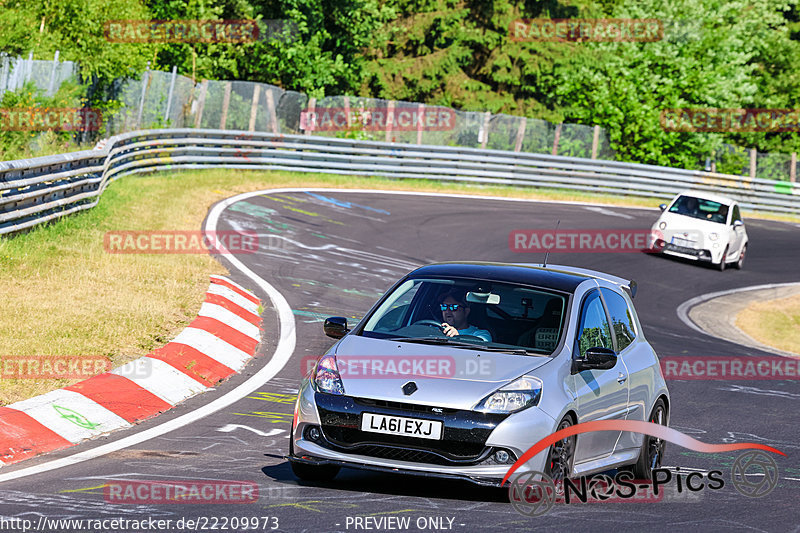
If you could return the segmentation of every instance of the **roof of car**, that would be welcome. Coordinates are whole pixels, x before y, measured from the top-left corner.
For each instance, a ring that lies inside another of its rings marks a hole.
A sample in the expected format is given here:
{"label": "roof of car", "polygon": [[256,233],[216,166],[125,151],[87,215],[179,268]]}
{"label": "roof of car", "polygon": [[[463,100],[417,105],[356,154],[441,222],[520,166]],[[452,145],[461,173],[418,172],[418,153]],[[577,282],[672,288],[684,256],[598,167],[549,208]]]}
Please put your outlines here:
{"label": "roof of car", "polygon": [[730,205],[736,203],[736,201],[728,197],[716,194],[709,192],[693,190],[685,190],[676,195],[676,198],[681,195],[690,196],[707,200],[727,205]]}
{"label": "roof of car", "polygon": [[472,278],[503,282],[518,283],[557,290],[572,293],[583,282],[596,276],[587,275],[590,271],[584,273],[570,272],[555,266],[543,267],[532,264],[518,264],[487,262],[444,262],[424,266],[419,268],[411,273],[412,277],[441,276],[447,276]]}

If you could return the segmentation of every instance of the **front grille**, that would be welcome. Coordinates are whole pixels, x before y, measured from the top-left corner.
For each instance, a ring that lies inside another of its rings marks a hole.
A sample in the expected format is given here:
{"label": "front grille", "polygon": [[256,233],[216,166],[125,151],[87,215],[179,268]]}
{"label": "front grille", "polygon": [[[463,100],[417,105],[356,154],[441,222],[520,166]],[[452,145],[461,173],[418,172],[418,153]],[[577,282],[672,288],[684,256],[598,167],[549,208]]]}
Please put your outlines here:
{"label": "front grille", "polygon": [[700,250],[683,246],[676,245],[669,243],[665,247],[665,251],[671,251],[688,255],[696,256],[700,254]]}
{"label": "front grille", "polygon": [[328,425],[323,422],[322,429],[324,436],[333,444],[352,451],[358,446],[377,445],[407,447],[414,449],[421,447],[453,461],[468,461],[473,460],[483,452],[485,441],[488,436],[488,432],[484,438],[471,442],[459,439],[459,433],[444,427],[444,438],[440,440],[431,440],[412,437],[367,432],[363,432],[359,429]]}
{"label": "front grille", "polygon": [[378,458],[418,463],[433,464],[445,466],[460,466],[476,464],[482,462],[492,453],[493,448],[484,447],[477,455],[470,457],[464,457],[459,459],[449,458],[429,450],[391,446],[373,445],[363,445],[346,448],[329,443],[319,442],[322,446],[342,452]]}
{"label": "front grille", "polygon": [[445,413],[454,413],[460,411],[456,409],[435,407],[425,405],[411,404],[406,403],[372,399],[360,398],[354,398],[355,403],[362,405],[373,407],[378,407],[403,410],[404,411],[426,413],[436,413],[440,414]]}

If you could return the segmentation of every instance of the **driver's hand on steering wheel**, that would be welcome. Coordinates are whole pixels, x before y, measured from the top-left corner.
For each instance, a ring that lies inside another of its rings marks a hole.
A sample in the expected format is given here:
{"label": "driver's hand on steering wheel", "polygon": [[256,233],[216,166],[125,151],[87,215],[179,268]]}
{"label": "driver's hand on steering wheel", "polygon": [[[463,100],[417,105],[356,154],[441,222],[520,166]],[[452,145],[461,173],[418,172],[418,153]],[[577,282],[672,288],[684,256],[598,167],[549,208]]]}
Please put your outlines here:
{"label": "driver's hand on steering wheel", "polygon": [[446,336],[451,337],[458,335],[458,330],[453,326],[445,322],[444,321],[441,325],[442,329],[443,327],[443,332]]}

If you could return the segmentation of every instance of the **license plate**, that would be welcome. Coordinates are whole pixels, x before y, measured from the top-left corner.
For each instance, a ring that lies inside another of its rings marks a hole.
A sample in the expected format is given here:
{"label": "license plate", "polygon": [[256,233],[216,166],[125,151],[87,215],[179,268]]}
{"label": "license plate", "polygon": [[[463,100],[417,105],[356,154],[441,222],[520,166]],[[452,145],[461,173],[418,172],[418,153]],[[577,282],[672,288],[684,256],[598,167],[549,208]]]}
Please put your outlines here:
{"label": "license plate", "polygon": [[683,247],[690,248],[694,248],[695,242],[690,240],[673,236],[671,240],[671,244]]}
{"label": "license plate", "polygon": [[361,423],[361,430],[367,432],[398,435],[437,440],[441,438],[443,423],[440,421],[410,418],[369,413],[363,413]]}

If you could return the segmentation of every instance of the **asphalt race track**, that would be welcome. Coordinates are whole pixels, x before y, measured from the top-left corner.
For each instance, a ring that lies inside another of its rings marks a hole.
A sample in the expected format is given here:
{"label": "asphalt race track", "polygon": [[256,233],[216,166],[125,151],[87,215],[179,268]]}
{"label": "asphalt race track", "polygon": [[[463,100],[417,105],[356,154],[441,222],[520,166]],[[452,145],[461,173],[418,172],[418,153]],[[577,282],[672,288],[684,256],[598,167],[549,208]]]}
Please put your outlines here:
{"label": "asphalt race track", "polygon": [[[170,519],[209,517],[271,517],[265,529],[295,532],[390,530],[399,523],[378,520],[385,517],[409,517],[408,531],[526,531],[535,530],[648,531],[800,531],[800,443],[799,380],[723,381],[669,381],[672,399],[671,426],[706,443],[758,442],[776,447],[788,456],[776,458],[781,478],[776,489],[765,498],[746,498],[730,486],[654,503],[606,503],[557,505],[543,517],[529,518],[514,511],[504,490],[478,487],[466,482],[345,470],[330,484],[300,484],[285,461],[295,393],[303,373],[302,358],[322,355],[335,341],[322,334],[323,317],[340,314],[355,322],[394,281],[417,266],[434,261],[467,260],[542,262],[542,255],[511,252],[507,239],[512,230],[562,228],[585,229],[648,229],[659,211],[422,195],[329,191],[321,192],[285,192],[254,196],[225,208],[217,230],[254,230],[260,234],[260,251],[236,257],[280,292],[294,311],[297,346],[287,365],[254,393],[217,412],[171,432],[94,459],[0,483],[0,516],[21,518]],[[694,332],[678,319],[675,308],[688,299],[706,293],[761,284],[798,281],[798,228],[795,224],[747,220],[750,243],[745,269],[722,271],[642,253],[552,253],[548,262],[592,268],[639,282],[635,303],[649,340],[661,356],[762,356],[767,354]],[[260,489],[258,503],[237,505],[129,504],[105,502],[102,486],[110,480],[189,480],[193,479],[256,481]],[[2,469],[0,476],[92,449],[177,418],[236,388],[268,362],[278,342],[279,325],[274,307],[263,311],[265,336],[257,359],[239,376],[153,420],[85,444]],[[727,480],[736,454],[700,454],[668,444],[664,464],[686,472],[721,470]],[[232,278],[270,301],[250,279],[231,268]]]}

